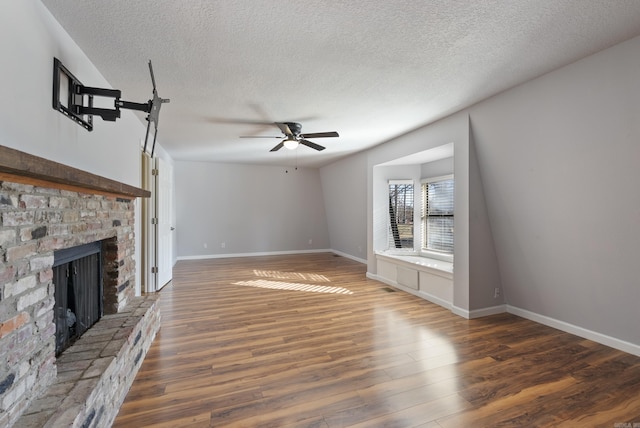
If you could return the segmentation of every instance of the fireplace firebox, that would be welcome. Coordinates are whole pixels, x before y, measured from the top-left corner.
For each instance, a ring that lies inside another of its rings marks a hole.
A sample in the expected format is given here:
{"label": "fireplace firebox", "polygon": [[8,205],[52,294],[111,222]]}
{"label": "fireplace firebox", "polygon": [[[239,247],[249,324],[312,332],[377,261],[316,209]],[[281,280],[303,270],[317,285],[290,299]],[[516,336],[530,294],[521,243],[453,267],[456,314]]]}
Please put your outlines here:
{"label": "fireplace firebox", "polygon": [[102,317],[103,311],[102,252],[101,241],[60,250],[54,252],[53,277],[55,288],[55,311],[54,315],[56,327],[56,356],[58,356]]}

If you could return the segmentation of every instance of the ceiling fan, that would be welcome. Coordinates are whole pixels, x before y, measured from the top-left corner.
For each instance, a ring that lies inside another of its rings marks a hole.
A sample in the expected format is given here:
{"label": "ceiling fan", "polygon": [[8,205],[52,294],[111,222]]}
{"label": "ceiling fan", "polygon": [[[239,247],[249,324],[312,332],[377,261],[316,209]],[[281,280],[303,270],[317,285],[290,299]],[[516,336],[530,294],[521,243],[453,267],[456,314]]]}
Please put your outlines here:
{"label": "ceiling fan", "polygon": [[[309,138],[339,137],[338,132],[326,132],[302,134],[301,132],[302,124],[295,122],[273,122],[281,131],[284,134],[284,139],[269,151],[275,152],[283,147],[293,150],[301,144],[319,151],[324,150],[324,147],[306,139]],[[242,136],[239,138],[283,138],[282,136]]]}

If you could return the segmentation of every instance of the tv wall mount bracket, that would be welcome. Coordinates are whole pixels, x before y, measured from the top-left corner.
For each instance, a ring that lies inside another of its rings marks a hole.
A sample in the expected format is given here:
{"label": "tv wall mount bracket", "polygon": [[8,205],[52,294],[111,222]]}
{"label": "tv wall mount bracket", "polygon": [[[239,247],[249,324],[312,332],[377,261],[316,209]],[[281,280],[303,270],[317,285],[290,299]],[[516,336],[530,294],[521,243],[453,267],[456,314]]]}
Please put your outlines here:
{"label": "tv wall mount bracket", "polygon": [[[59,111],[89,131],[93,131],[93,116],[99,116],[106,121],[116,121],[121,115],[120,109],[126,109],[140,111],[147,113],[147,128],[143,150],[146,152],[152,125],[153,123],[153,141],[151,151],[153,157],[158,130],[160,108],[163,103],[169,103],[170,99],[164,99],[158,96],[153,69],[151,61],[148,62],[153,90],[153,97],[145,103],[139,103],[121,100],[121,91],[116,89],[108,89],[85,86],[56,58],[54,58],[53,73],[53,108]],[[114,109],[94,107],[94,100],[96,96],[114,99]]]}

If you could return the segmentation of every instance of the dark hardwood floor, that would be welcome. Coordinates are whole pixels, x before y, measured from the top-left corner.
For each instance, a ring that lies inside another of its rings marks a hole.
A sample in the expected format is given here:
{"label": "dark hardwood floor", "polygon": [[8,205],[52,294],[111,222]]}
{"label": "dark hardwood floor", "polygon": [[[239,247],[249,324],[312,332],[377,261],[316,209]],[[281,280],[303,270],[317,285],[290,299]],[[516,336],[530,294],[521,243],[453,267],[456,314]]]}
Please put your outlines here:
{"label": "dark hardwood floor", "polygon": [[443,427],[561,426],[588,427],[640,426],[640,358],[509,314],[503,314],[475,320],[465,320],[438,306],[365,277],[365,265],[324,252],[320,254],[181,261],[175,266],[173,282],[161,291],[162,326],[119,413],[114,427]]}

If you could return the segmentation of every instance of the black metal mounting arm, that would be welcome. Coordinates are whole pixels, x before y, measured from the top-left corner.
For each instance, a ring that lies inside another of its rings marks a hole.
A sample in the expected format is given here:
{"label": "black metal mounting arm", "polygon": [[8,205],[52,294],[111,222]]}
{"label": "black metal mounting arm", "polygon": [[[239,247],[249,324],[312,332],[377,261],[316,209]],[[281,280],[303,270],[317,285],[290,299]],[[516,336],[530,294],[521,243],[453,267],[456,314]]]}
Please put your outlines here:
{"label": "black metal mounting arm", "polygon": [[[169,99],[164,99],[158,96],[152,65],[149,60],[149,67],[153,89],[153,98],[145,103],[138,103],[121,100],[121,91],[116,89],[100,88],[85,86],[70,72],[62,64],[58,59],[54,57],[53,78],[53,108],[59,111],[91,132],[93,128],[92,116],[99,116],[106,121],[114,121],[121,117],[120,109],[126,109],[140,111],[147,113],[147,130],[144,145],[144,151],[146,152],[148,139],[150,134],[150,124],[154,125],[153,137],[152,156],[154,151],[158,128],[159,116],[161,105],[170,101]],[[94,107],[93,102],[95,96],[114,98],[114,109]]]}
{"label": "black metal mounting arm", "polygon": [[117,100],[115,102],[116,108],[121,108],[133,110],[142,111],[147,113],[151,112],[152,102],[150,99],[147,103],[136,103],[127,101]]}
{"label": "black metal mounting arm", "polygon": [[76,84],[75,89],[76,94],[81,96],[85,95],[92,96],[97,96],[115,98],[114,103],[114,109],[99,108],[91,106],[73,105],[76,114],[81,115],[96,115],[107,121],[113,121],[121,117],[120,108],[141,111],[146,113],[150,113],[152,108],[152,101],[150,100],[146,103],[137,103],[128,101],[120,100],[121,94],[121,90],[82,86]]}

